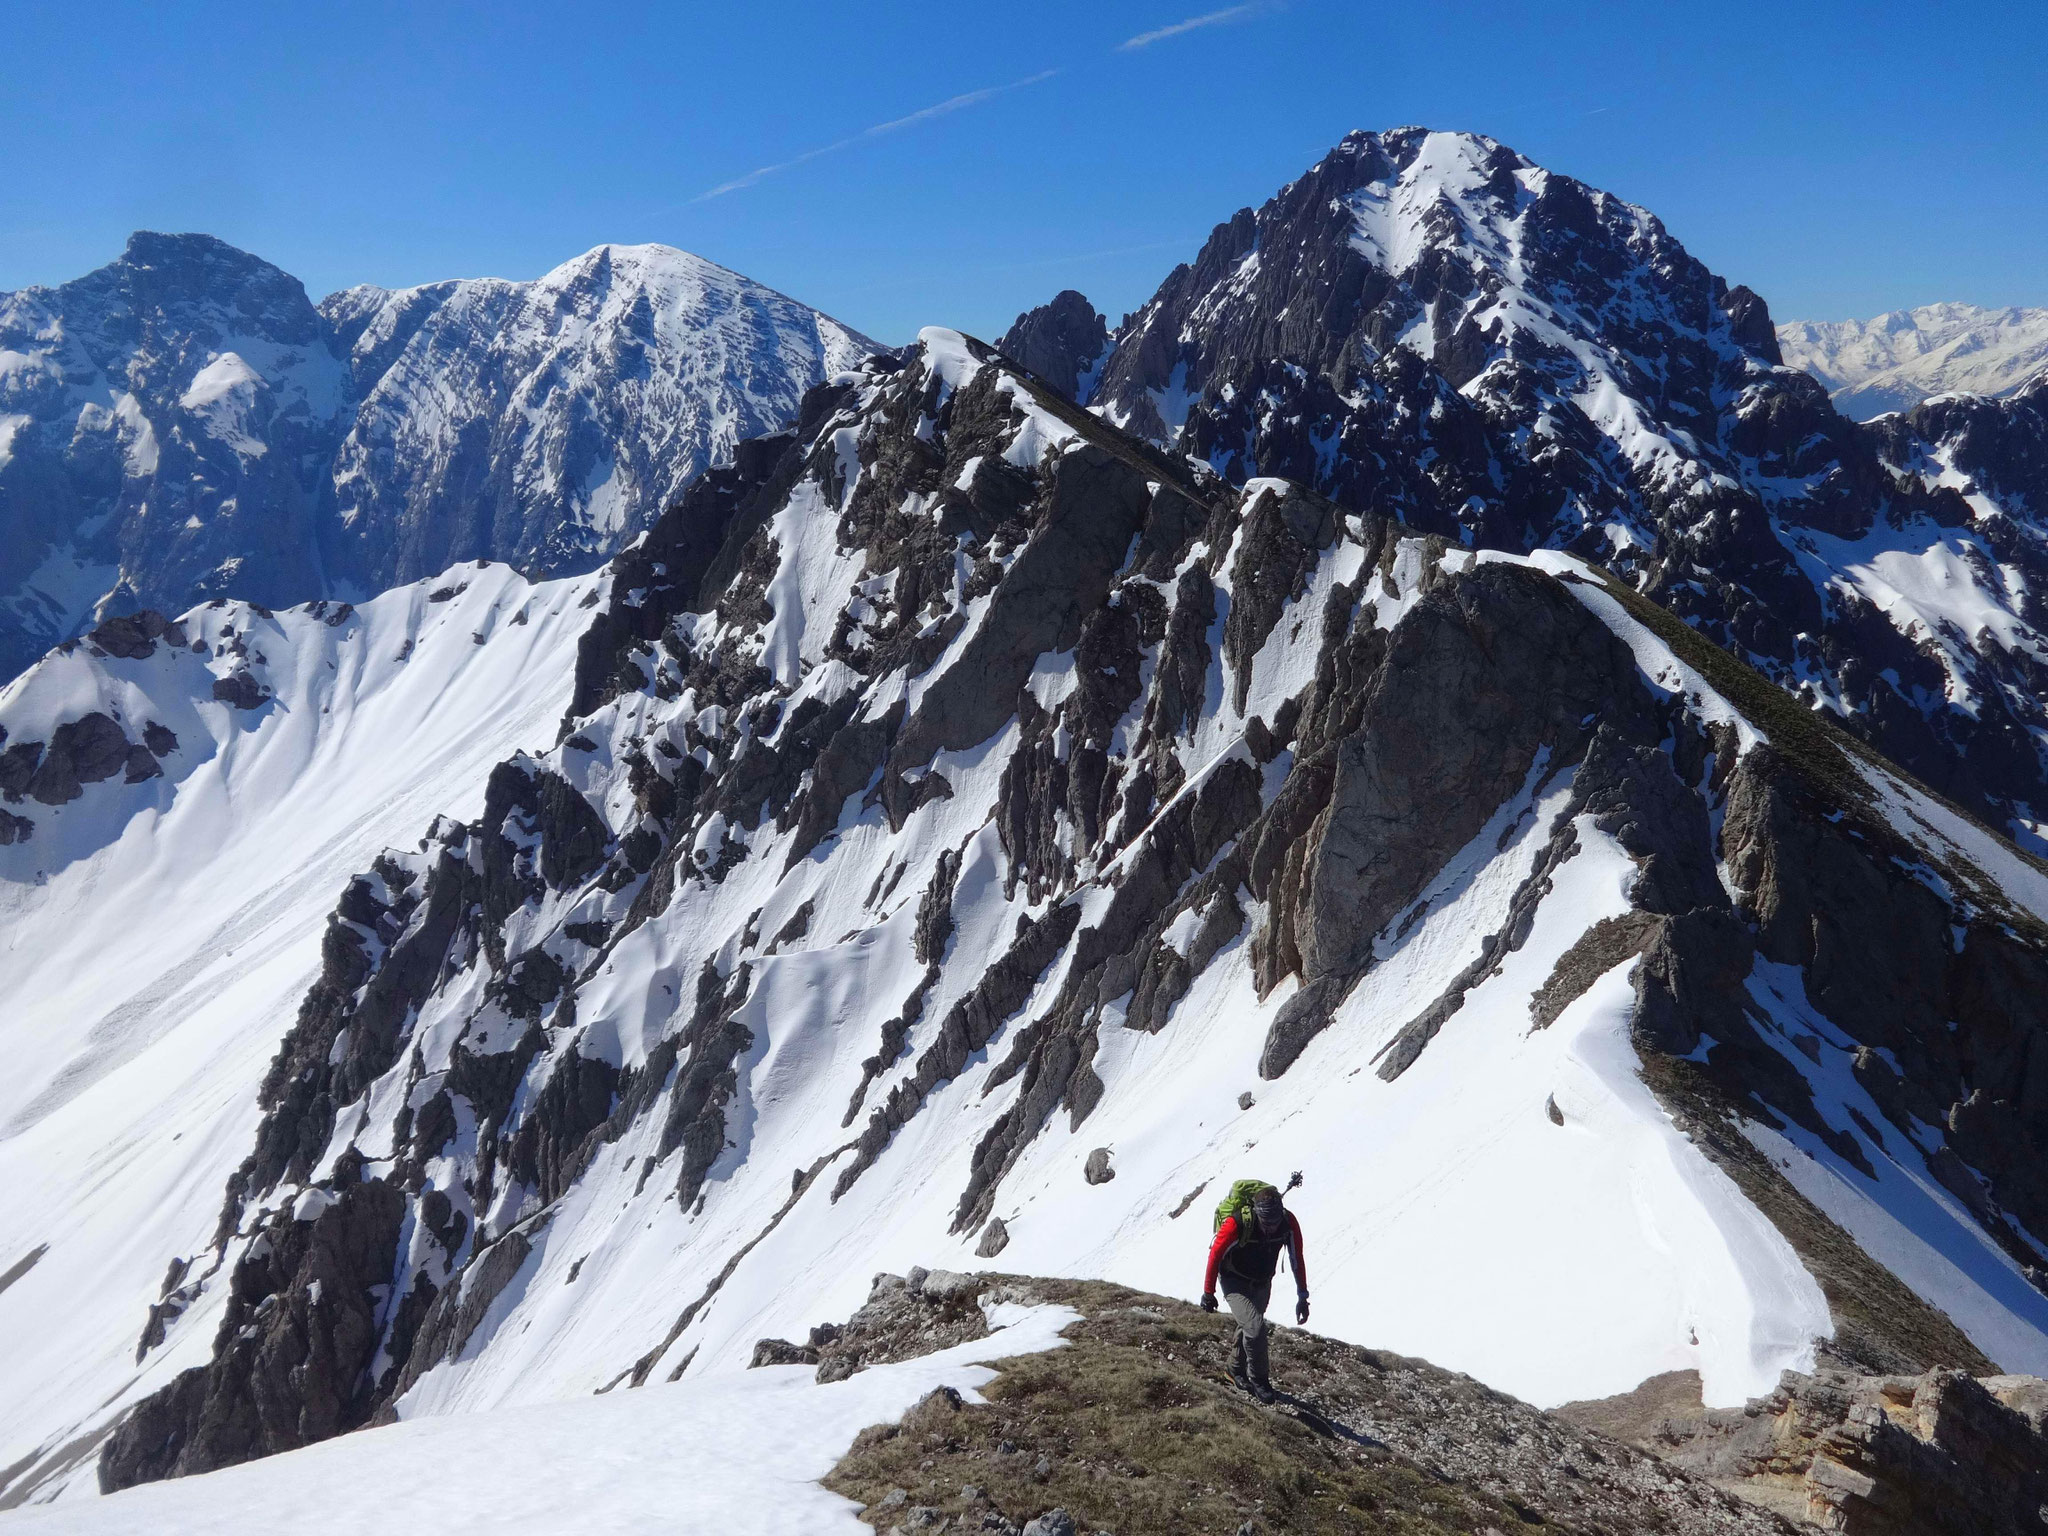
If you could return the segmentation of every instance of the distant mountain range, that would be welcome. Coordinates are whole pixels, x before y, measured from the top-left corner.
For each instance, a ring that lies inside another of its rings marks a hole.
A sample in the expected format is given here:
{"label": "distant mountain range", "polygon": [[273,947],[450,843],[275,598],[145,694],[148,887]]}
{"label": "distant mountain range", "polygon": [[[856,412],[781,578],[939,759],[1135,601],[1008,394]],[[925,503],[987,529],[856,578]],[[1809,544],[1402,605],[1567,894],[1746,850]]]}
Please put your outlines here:
{"label": "distant mountain range", "polygon": [[138,233],[115,263],[68,284],[0,295],[0,679],[98,617],[146,606],[175,610],[219,594],[279,605],[320,597],[358,599],[471,558],[503,559],[538,572],[589,570],[624,544],[706,466],[729,456],[737,441],[787,424],[804,389],[866,357],[877,345],[816,311],[690,254],[662,246],[601,246],[531,282],[476,278],[400,290],[354,287],[314,305],[288,273],[209,236]]}
{"label": "distant mountain range", "polygon": [[1784,360],[1820,378],[1840,411],[1861,421],[1908,408],[1933,395],[1959,393],[2005,397],[2048,370],[2048,308],[1988,309],[1960,303],[1943,303],[1884,314],[1866,321],[1784,323],[1776,328]]}

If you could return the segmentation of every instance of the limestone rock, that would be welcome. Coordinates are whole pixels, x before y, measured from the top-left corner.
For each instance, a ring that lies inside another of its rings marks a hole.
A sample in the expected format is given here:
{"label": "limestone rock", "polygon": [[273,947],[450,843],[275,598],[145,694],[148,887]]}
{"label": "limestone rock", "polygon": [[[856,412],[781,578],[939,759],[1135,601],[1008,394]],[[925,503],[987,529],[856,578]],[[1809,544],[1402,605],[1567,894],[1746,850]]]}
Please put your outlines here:
{"label": "limestone rock", "polygon": [[1079,292],[1070,289],[1059,292],[1051,301],[1020,315],[997,344],[1000,350],[1070,398],[1086,402],[1082,387],[1110,347],[1107,322]]}

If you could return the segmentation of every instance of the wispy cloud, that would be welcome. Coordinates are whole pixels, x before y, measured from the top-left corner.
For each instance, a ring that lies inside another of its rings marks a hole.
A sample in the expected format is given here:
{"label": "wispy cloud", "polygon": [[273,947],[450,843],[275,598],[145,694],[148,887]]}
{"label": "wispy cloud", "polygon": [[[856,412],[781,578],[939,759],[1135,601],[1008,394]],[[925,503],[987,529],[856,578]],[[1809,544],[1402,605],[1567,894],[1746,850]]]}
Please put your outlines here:
{"label": "wispy cloud", "polygon": [[712,188],[690,201],[703,202],[752,186],[763,179],[873,139],[980,104],[1001,95],[1042,82],[1060,73],[1057,68],[1045,70],[1012,82],[962,93],[905,115],[873,125],[831,143],[799,153],[786,160],[766,165]]}
{"label": "wispy cloud", "polygon": [[1244,19],[1271,8],[1260,0],[1253,3],[1238,4],[1202,14],[1132,36],[1118,46],[1118,51],[1130,51],[1145,48],[1155,43],[1199,29]]}

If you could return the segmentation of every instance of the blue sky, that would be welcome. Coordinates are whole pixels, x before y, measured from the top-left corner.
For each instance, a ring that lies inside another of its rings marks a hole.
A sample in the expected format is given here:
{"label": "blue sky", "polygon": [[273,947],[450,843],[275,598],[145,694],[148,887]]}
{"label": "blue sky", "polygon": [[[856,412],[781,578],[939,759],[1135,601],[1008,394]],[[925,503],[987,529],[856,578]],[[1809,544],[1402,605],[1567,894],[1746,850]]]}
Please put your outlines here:
{"label": "blue sky", "polygon": [[1764,293],[1779,318],[1841,318],[1942,299],[2048,305],[2048,4],[1915,4],[1366,4],[1193,0],[1082,4],[359,5],[14,4],[5,11],[0,126],[0,289],[67,279],[111,259],[133,227],[211,231],[300,275],[315,296],[356,281],[394,285],[465,275],[531,276],[602,240],[675,243],[774,285],[890,342],[934,321],[998,334],[1019,309],[1074,285],[1114,317],[1135,306],[1234,209],[1261,201],[1350,129],[1415,123],[1488,132],[1546,165],[1645,204],[1711,267]]}

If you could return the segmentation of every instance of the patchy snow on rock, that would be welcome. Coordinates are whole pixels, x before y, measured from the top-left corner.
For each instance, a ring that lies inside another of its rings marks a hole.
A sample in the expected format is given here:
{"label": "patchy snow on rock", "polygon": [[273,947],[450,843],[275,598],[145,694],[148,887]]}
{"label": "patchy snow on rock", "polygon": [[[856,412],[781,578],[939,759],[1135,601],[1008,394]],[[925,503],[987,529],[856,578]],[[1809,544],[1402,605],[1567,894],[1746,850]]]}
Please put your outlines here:
{"label": "patchy snow on rock", "polygon": [[266,382],[236,352],[222,352],[199,371],[178,400],[179,407],[193,415],[209,434],[248,457],[259,457],[267,451],[267,445],[256,433],[252,418],[260,391]]}

